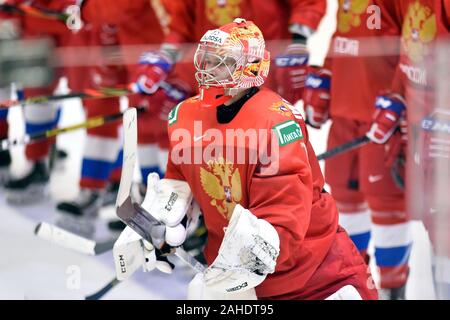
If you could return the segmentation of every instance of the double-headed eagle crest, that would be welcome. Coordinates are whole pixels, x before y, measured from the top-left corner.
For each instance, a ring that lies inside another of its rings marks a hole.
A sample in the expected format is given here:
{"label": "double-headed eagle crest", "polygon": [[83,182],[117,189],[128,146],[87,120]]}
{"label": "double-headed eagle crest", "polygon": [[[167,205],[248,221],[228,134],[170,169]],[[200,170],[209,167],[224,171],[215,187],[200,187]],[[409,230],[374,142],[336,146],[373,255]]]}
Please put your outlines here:
{"label": "double-headed eagle crest", "polygon": [[206,10],[206,15],[211,23],[218,26],[221,26],[231,22],[236,18],[241,16],[240,4],[242,0],[207,0],[206,5],[205,12]]}
{"label": "double-headed eagle crest", "polygon": [[338,31],[342,33],[346,33],[350,31],[352,27],[358,27],[361,25],[362,21],[360,16],[366,11],[369,4],[369,0],[339,0],[339,7],[337,23],[337,27]]}
{"label": "double-headed eagle crest", "polygon": [[222,216],[228,220],[230,220],[232,214],[235,206],[242,198],[242,190],[240,174],[238,168],[234,168],[233,164],[222,157],[217,159],[209,160],[207,163],[207,169],[203,168],[200,168],[200,179],[202,187],[205,192],[211,199],[210,204],[215,207]]}
{"label": "double-headed eagle crest", "polygon": [[435,39],[437,32],[436,16],[431,10],[431,9],[423,5],[418,1],[417,1],[409,5],[404,21],[402,33],[402,45],[409,58],[416,63],[421,62],[428,53],[428,44]]}

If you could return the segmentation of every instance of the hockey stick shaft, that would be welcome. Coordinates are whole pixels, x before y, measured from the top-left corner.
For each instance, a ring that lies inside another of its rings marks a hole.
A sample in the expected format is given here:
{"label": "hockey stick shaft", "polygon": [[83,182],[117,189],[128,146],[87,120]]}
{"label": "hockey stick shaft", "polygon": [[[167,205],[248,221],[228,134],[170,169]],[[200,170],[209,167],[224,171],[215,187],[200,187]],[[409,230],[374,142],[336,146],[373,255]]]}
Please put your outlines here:
{"label": "hockey stick shaft", "polygon": [[[50,138],[57,136],[61,134],[73,131],[80,129],[90,129],[102,126],[113,121],[119,120],[124,113],[120,113],[110,114],[112,115],[94,117],[87,119],[87,121],[77,124],[66,127],[52,129],[27,135],[17,139],[7,139],[1,140],[0,151],[6,150],[12,147]],[[141,107],[137,111],[142,111],[145,109]]]}
{"label": "hockey stick shaft", "polygon": [[102,297],[114,287],[121,282],[116,278],[115,278],[112,280],[106,285],[98,291],[90,295],[85,297],[85,300],[98,300]]}
{"label": "hockey stick shaft", "polygon": [[317,156],[318,161],[319,160],[326,160],[334,156],[353,150],[370,142],[370,139],[366,136],[364,135],[353,140],[338,146],[327,151]]}
{"label": "hockey stick shaft", "polygon": [[[0,101],[0,109],[4,109],[16,106],[31,104],[41,104],[53,101],[75,98],[94,99],[100,99],[124,96],[127,95],[136,94],[137,93],[129,89],[130,84],[112,88],[108,87],[97,89],[86,89],[81,92],[76,92],[59,95],[45,95],[37,96],[15,100],[6,100]],[[171,97],[175,100],[183,100],[187,98],[181,91],[169,83],[164,81],[160,83],[160,88],[165,91],[167,95]]]}
{"label": "hockey stick shaft", "polygon": [[91,89],[87,89],[83,92],[75,92],[67,94],[57,95],[45,95],[37,96],[16,100],[8,100],[0,101],[0,109],[4,109],[16,106],[32,104],[41,104],[46,103],[51,101],[55,101],[74,98],[87,98],[98,99],[116,97],[131,94],[132,92],[128,90],[123,89],[109,88],[104,88],[99,90]]}
{"label": "hockey stick shaft", "polygon": [[66,22],[69,16],[68,14],[60,12],[35,8],[31,6],[24,4],[15,5],[9,4],[0,4],[0,10],[6,12],[16,14],[27,15],[35,17],[61,21],[62,22]]}

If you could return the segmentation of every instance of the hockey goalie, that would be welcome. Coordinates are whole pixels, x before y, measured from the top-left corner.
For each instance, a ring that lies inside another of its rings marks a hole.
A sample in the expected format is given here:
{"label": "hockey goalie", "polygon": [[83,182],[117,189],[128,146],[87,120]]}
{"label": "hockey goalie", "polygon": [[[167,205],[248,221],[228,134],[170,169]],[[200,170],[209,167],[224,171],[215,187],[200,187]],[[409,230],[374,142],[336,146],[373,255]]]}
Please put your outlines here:
{"label": "hockey goalie", "polygon": [[[141,207],[162,223],[150,231],[152,242],[141,247],[145,269],[161,268],[160,248],[181,246],[186,236],[186,221],[192,219],[192,201],[200,206],[208,233],[208,240],[204,251],[208,267],[193,280],[206,296],[196,296],[197,300],[210,298],[212,292],[216,297],[252,292],[260,299],[377,299],[377,293],[371,280],[370,271],[345,231],[338,224],[338,214],[334,200],[323,188],[324,182],[316,157],[310,144],[304,122],[289,103],[270,89],[260,88],[268,76],[270,56],[259,28],[249,20],[238,19],[217,29],[208,31],[200,41],[194,59],[200,94],[182,102],[171,111],[168,120],[168,130],[170,142],[169,158],[165,178],[160,180],[153,175],[149,176],[147,193]],[[146,221],[142,219],[142,225],[127,224],[133,228],[142,229]],[[126,237],[130,229],[126,228],[121,238]]]}

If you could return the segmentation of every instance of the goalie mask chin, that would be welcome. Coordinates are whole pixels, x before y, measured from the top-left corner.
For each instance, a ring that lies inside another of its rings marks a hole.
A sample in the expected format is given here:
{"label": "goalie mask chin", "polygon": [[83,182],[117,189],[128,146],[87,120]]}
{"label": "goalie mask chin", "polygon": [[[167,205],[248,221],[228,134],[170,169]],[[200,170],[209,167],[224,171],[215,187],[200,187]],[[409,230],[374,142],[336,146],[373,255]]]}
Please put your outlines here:
{"label": "goalie mask chin", "polygon": [[211,30],[207,31],[201,39],[194,57],[194,63],[196,70],[195,76],[200,88],[200,99],[209,104],[213,104],[217,105],[222,104],[235,95],[243,90],[253,87],[259,87],[264,83],[268,75],[270,64],[270,54],[265,48],[265,43],[261,30],[252,22],[239,18],[230,23],[225,25],[218,29]]}
{"label": "goalie mask chin", "polygon": [[249,211],[238,204],[234,210],[216,259],[206,271],[204,277],[205,284],[208,289],[224,293],[232,293],[245,291],[253,288],[262,283],[269,274],[274,272],[279,251],[280,242],[278,234],[274,227],[264,219],[259,219]]}

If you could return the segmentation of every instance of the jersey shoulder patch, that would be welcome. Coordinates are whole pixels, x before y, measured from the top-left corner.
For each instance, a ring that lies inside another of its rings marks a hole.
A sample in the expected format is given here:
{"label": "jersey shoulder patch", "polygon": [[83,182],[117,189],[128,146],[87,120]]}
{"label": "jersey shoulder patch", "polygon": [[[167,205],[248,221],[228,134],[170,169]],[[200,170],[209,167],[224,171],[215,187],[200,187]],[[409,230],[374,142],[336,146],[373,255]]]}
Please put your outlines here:
{"label": "jersey shoulder patch", "polygon": [[302,130],[300,126],[296,121],[291,119],[277,124],[272,127],[278,138],[279,145],[284,146],[299,140],[303,139],[304,137]]}
{"label": "jersey shoulder patch", "polygon": [[178,104],[169,112],[168,117],[168,126],[172,126],[173,124],[177,123],[182,108],[185,108],[184,105],[188,105],[185,107],[189,108],[192,105],[198,103],[199,99],[198,95],[189,98],[183,101]]}
{"label": "jersey shoulder patch", "polygon": [[168,125],[170,126],[174,124],[178,121],[178,117],[180,108],[183,103],[184,102],[182,102],[178,104],[169,112],[168,117]]}

